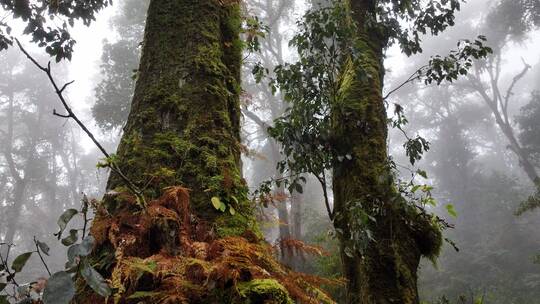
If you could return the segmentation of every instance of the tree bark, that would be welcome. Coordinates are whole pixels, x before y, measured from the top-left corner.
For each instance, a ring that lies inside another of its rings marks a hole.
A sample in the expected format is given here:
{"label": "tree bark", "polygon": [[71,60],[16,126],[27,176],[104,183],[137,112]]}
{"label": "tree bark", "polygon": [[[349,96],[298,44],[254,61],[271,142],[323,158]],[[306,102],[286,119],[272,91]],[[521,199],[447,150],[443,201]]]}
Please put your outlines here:
{"label": "tree bark", "polygon": [[[213,209],[210,199],[214,196],[227,199],[233,196],[245,204],[241,208],[246,209],[247,189],[240,172],[240,112],[239,107],[241,44],[238,35],[241,22],[237,4],[221,4],[217,0],[192,1],[152,0],[149,7],[143,48],[137,83],[130,113],[118,151],[117,162],[126,176],[141,188],[145,187],[145,194],[152,198],[158,197],[166,186],[181,185],[190,189],[192,209],[200,216],[212,221],[228,217]],[[107,188],[111,190],[123,185],[122,180],[115,174],[111,174]]]}
{"label": "tree bark", "polygon": [[[248,301],[276,299],[275,303],[292,303],[287,291],[276,279],[287,272],[261,249],[266,248],[254,216],[246,184],[241,175],[240,158],[240,76],[242,44],[239,37],[241,22],[239,1],[207,0],[151,0],[148,11],[141,60],[129,117],[116,155],[111,159],[128,179],[143,191],[148,205],[143,211],[136,207],[121,177],[113,172],[108,180],[107,193],[97,211],[91,230],[97,244],[91,256],[91,263],[108,279],[116,290],[113,301],[124,303],[139,303],[126,297],[137,291],[156,291],[156,297],[167,303],[238,303],[238,297]],[[146,280],[139,275],[137,280],[131,280],[140,270],[130,268],[126,261],[136,261],[141,258],[153,261],[162,272]],[[253,279],[249,266],[269,257],[268,263],[259,265],[269,276],[264,280]],[[94,303],[99,299],[84,286],[78,294],[77,303]],[[226,207],[225,212],[215,209],[214,204],[217,197]],[[248,255],[259,254],[256,259]],[[249,256],[240,260],[237,256]]]}
{"label": "tree bark", "polygon": [[[393,177],[388,161],[387,150],[387,116],[382,94],[384,71],[383,62],[384,56],[383,52],[386,42],[383,35],[373,28],[369,28],[366,22],[367,17],[376,19],[376,1],[368,0],[350,0],[351,16],[358,28],[357,40],[362,52],[360,63],[355,65],[350,59],[342,69],[338,99],[333,110],[333,118],[335,122],[335,139],[338,146],[338,153],[352,156],[334,165],[333,174],[334,207],[335,213],[334,225],[339,231],[341,253],[347,284],[347,303],[358,303],[373,304],[394,303],[407,304],[419,302],[417,287],[417,270],[421,255],[432,256],[438,251],[441,241],[440,232],[431,226],[430,222],[419,215],[413,207],[408,205],[395,189]],[[358,249],[358,241],[354,237],[362,224],[358,224],[361,209],[375,220],[364,223],[374,239],[365,240],[364,249]],[[367,73],[367,81],[360,78],[362,70]]]}

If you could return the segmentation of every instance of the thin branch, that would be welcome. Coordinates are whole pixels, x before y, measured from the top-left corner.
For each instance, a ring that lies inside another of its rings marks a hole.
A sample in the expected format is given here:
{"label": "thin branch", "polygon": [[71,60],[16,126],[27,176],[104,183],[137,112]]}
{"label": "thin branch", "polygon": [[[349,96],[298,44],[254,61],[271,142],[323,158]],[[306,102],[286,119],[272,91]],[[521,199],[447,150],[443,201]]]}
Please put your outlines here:
{"label": "thin branch", "polygon": [[0,243],[0,247],[3,245],[7,246],[6,257],[4,258],[0,251],[0,264],[3,266],[4,270],[8,275],[9,280],[8,281],[18,288],[20,287],[20,286],[15,279],[15,273],[11,272],[8,264],[9,260],[9,257],[11,249],[14,245],[12,244]]}
{"label": "thin branch", "polygon": [[60,93],[62,93],[67,87],[75,82],[75,80],[68,82],[65,84],[63,86],[60,90]]}
{"label": "thin branch", "polygon": [[[43,66],[36,61],[24,48],[17,38],[15,40],[19,48],[36,67],[45,72],[58,97],[68,114],[64,115],[56,113],[55,115],[60,117],[73,119],[92,141],[105,157],[109,159],[111,156],[99,142],[93,134],[75,114],[67,102],[63,94],[63,92],[73,81],[66,83],[60,89],[52,74],[50,60],[46,67]],[[142,191],[129,179],[124,175],[119,167],[115,163],[110,163],[109,168],[115,173],[119,175],[121,179],[125,182],[127,187],[136,195],[143,207],[145,207],[145,200]]]}
{"label": "thin branch", "polygon": [[68,115],[58,114],[60,113],[56,112],[56,109],[53,109],[53,115],[56,116],[63,118],[71,118],[71,115],[67,114]]}
{"label": "thin branch", "polygon": [[243,108],[242,106],[242,112],[245,116],[249,118],[259,126],[263,131],[263,132],[267,133],[267,130],[270,126],[265,122],[257,115],[253,112],[249,110],[248,109],[245,105]]}
{"label": "thin branch", "polygon": [[516,85],[527,73],[531,67],[532,66],[528,65],[522,58],[524,65],[524,69],[518,74],[514,77],[511,84],[508,88],[506,92],[506,94],[504,98],[504,112],[507,113],[508,106],[510,98],[513,94],[513,90]]}
{"label": "thin branch", "polygon": [[416,80],[420,78],[421,74],[421,70],[428,66],[423,66],[408,77],[406,81],[405,81],[387,94],[383,97],[383,100],[386,100],[389,96],[397,91],[407,84]]}
{"label": "thin branch", "polygon": [[71,108],[68,104],[63,95],[63,89],[67,88],[65,84],[61,90],[57,84],[52,75],[51,70],[51,64],[49,61],[46,68],[40,64],[25,50],[17,38],[15,40],[19,48],[34,65],[47,74],[50,81],[54,88],[57,95],[68,114],[81,128],[99,149],[105,157],[109,158],[110,155],[105,149],[97,140],[91,132],[74,113]]}
{"label": "thin branch", "polygon": [[39,257],[47,272],[50,277],[52,274],[49,269],[49,268],[42,255],[39,246],[38,242],[35,236],[34,237],[34,244],[35,242],[36,251]]}

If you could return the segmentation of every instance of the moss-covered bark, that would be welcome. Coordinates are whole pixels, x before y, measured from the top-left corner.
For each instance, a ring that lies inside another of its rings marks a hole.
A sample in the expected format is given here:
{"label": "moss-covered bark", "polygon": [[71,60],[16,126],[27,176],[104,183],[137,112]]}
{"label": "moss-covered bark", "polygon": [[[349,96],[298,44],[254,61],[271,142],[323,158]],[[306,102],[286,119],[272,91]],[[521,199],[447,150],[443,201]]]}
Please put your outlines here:
{"label": "moss-covered bark", "polygon": [[[151,0],[148,12],[142,54],[132,106],[117,155],[113,160],[130,181],[143,191],[148,206],[141,210],[119,176],[113,173],[108,182],[108,193],[97,208],[91,232],[97,242],[90,261],[111,284],[114,292],[109,301],[116,303],[231,303],[261,303],[292,303],[292,298],[307,304],[306,299],[315,299],[308,290],[320,291],[309,286],[309,278],[292,273],[277,263],[270,246],[263,241],[251,211],[246,185],[241,176],[239,135],[240,129],[239,92],[242,43],[239,38],[241,23],[239,0]],[[97,303],[105,301],[82,284],[76,303]],[[215,208],[216,199],[227,207],[220,211]],[[322,297],[320,302],[333,303],[330,299]]]}
{"label": "moss-covered bark", "polygon": [[[215,0],[191,1],[153,0],[150,4],[137,83],[129,117],[117,155],[117,163],[127,177],[144,190],[145,196],[151,199],[159,197],[167,186],[180,185],[190,188],[192,210],[199,216],[207,220],[220,223],[218,228],[222,234],[238,234],[248,227],[248,221],[231,220],[229,212],[217,212],[211,204],[211,197],[218,197],[224,202],[249,218],[249,208],[247,204],[247,189],[240,172],[239,128],[240,114],[239,105],[241,52],[242,44],[239,38],[241,22],[238,4],[233,1],[219,1]],[[123,186],[123,181],[113,173],[108,184],[109,191]]]}
{"label": "moss-covered bark", "polygon": [[[334,165],[333,186],[336,217],[335,226],[343,231],[341,238],[341,248],[344,271],[348,280],[348,290],[347,303],[398,303],[403,304],[418,303],[417,282],[417,269],[421,255],[430,256],[437,253],[440,243],[440,232],[430,224],[429,219],[418,214],[396,191],[392,173],[388,163],[387,148],[387,118],[382,92],[384,72],[383,61],[383,50],[386,42],[384,36],[366,22],[367,18],[374,18],[376,1],[360,0],[349,0],[348,4],[352,10],[351,16],[358,28],[358,42],[361,50],[360,61],[354,64],[352,60],[346,62],[341,77],[339,96],[333,111],[336,141],[339,145],[338,150],[344,155],[349,153],[352,157]],[[352,210],[360,206],[375,220],[368,223],[368,227],[372,234],[374,241],[369,241],[365,249],[352,252],[348,248],[353,248],[351,237],[351,222],[357,220],[357,213]],[[362,71],[367,72],[367,78],[363,80]]]}

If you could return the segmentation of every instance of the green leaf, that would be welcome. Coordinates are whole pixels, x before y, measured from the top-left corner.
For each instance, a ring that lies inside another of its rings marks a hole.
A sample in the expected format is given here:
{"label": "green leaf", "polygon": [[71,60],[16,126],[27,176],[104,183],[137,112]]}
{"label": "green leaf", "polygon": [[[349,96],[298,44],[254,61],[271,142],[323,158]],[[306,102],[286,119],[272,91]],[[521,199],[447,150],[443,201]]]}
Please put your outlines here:
{"label": "green leaf", "polygon": [[73,298],[75,294],[75,286],[71,276],[67,272],[61,271],[54,274],[48,279],[46,287],[44,291],[43,298],[44,304],[68,304]]}
{"label": "green leaf", "polygon": [[21,272],[28,260],[31,256],[33,252],[27,252],[18,256],[13,262],[11,268],[16,272]]}
{"label": "green leaf", "polygon": [[227,207],[225,203],[221,202],[220,208],[218,209],[222,212],[225,212],[226,211],[226,207]]}
{"label": "green leaf", "polygon": [[67,225],[71,220],[78,212],[76,209],[68,209],[60,216],[57,222],[58,226],[59,226],[60,230],[57,234],[54,234],[59,238],[57,239],[61,239],[62,234],[65,229],[66,229]]}
{"label": "green leaf", "polygon": [[418,169],[420,170],[417,170],[417,173],[422,177],[426,179],[428,178],[426,171],[422,170]]}
{"label": "green leaf", "polygon": [[457,217],[457,213],[453,205],[451,204],[447,204],[445,207],[447,211],[451,216],[455,218]]}
{"label": "green leaf", "polygon": [[82,244],[77,244],[70,246],[67,253],[68,259],[68,265],[75,266],[75,262],[77,257],[83,257],[88,256],[91,252],[92,251],[95,240],[92,236],[88,236],[80,243]]}
{"label": "green leaf", "polygon": [[70,246],[77,242],[78,238],[78,230],[74,229],[71,229],[69,234],[70,235],[60,241],[65,246]]}
{"label": "green leaf", "polygon": [[212,204],[216,210],[219,210],[220,209],[222,204],[221,200],[217,197],[212,197],[211,200]]}
{"label": "green leaf", "polygon": [[229,206],[229,210],[230,214],[234,216],[236,214],[236,210],[231,206]]}
{"label": "green leaf", "polygon": [[50,247],[45,243],[44,242],[36,241],[36,242],[38,246],[41,251],[42,252],[46,255],[49,256]]}
{"label": "green leaf", "polygon": [[86,263],[81,271],[81,275],[92,289],[98,294],[104,297],[110,296],[112,292],[110,288],[101,275],[89,264]]}
{"label": "green leaf", "polygon": [[95,241],[94,237],[90,235],[91,236],[88,236],[82,240],[81,244],[79,244],[80,247],[79,251],[79,255],[82,256],[88,256],[92,251]]}

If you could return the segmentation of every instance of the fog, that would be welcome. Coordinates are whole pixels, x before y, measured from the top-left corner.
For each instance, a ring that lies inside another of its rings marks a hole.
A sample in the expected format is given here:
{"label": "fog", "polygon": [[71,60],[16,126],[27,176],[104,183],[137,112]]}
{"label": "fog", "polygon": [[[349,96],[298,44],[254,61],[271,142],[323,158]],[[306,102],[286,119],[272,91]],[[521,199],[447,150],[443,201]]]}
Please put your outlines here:
{"label": "fog", "polygon": [[[535,209],[518,212],[523,202],[537,191],[530,172],[540,172],[540,32],[538,16],[525,16],[511,1],[471,0],[461,6],[454,25],[438,36],[422,35],[422,53],[406,57],[396,45],[386,50],[384,94],[391,93],[386,100],[389,119],[395,118],[395,107],[402,108],[408,123],[400,130],[389,125],[389,153],[397,165],[399,180],[428,186],[437,203],[425,207],[452,226],[443,232],[446,241],[439,258],[433,261],[422,259],[418,284],[422,302],[444,304],[443,296],[453,303],[540,304],[540,213]],[[0,240],[3,256],[11,243],[11,257],[35,249],[34,238],[47,243],[51,251],[44,258],[52,272],[63,269],[66,258],[66,247],[54,235],[58,230],[57,218],[68,208],[79,209],[84,196],[100,199],[105,191],[109,171],[96,167],[103,157],[89,138],[73,121],[53,114],[65,111],[45,74],[37,69],[15,45],[0,53]],[[128,115],[138,67],[147,1],[125,0],[103,10],[89,27],[78,23],[70,32],[77,42],[72,60],[51,64],[58,83],[75,81],[66,91],[67,100],[77,115],[110,153],[115,151]],[[309,1],[270,0],[248,0],[242,5],[245,16],[256,16],[269,28],[264,38],[259,36],[261,52],[244,52],[242,111],[243,174],[251,191],[255,191],[267,180],[285,178],[275,165],[284,158],[279,143],[269,136],[267,128],[286,111],[287,105],[279,91],[274,93],[268,86],[274,66],[297,60],[296,50],[287,43],[297,32],[296,22],[313,3]],[[326,212],[321,184],[313,175],[305,174],[306,183],[301,192],[288,190],[285,186],[271,186],[272,202],[256,210],[267,241],[275,245],[287,238],[323,248],[323,255],[292,254],[283,249],[277,253],[282,262],[297,270],[329,278],[342,278],[338,246]],[[452,82],[426,84],[420,80],[403,83],[435,55],[446,56],[461,39],[473,39],[484,34],[493,52],[486,60],[476,60],[469,73]],[[407,139],[421,136],[429,142],[429,150],[412,166],[404,148]],[[48,273],[39,258],[33,257],[19,277],[19,283],[31,282]],[[51,59],[25,36],[20,36],[23,44],[39,62],[44,64]],[[258,84],[251,72],[258,61],[271,73]],[[330,291],[338,303],[342,302],[344,290],[333,286]],[[78,218],[68,228],[82,224]],[[245,39],[254,38],[247,32],[242,34]],[[332,204],[331,184],[327,186]]]}

